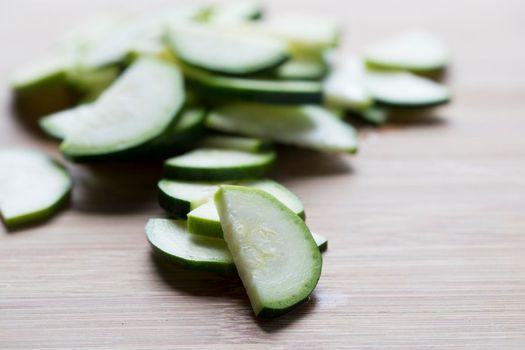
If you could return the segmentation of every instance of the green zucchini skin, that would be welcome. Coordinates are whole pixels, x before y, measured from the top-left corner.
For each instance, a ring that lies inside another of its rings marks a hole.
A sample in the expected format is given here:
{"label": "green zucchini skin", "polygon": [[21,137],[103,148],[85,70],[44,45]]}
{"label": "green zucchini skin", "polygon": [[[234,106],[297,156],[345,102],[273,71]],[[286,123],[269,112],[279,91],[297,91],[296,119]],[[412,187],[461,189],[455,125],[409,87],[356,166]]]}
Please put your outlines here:
{"label": "green zucchini skin", "polygon": [[7,219],[0,215],[0,219],[8,230],[15,230],[22,227],[35,224],[46,221],[52,217],[56,213],[70,202],[71,194],[71,190],[68,190],[52,205],[48,207],[32,213]]}
{"label": "green zucchini skin", "polygon": [[188,202],[174,197],[169,195],[161,189],[160,185],[158,191],[158,201],[160,206],[171,216],[182,219],[186,219],[187,215],[191,210],[191,204]]}
{"label": "green zucchini skin", "polygon": [[208,67],[199,66],[191,63],[180,58],[179,59],[189,68],[193,69],[204,70],[212,74],[219,75],[224,77],[237,78],[245,78],[250,79],[251,76],[258,75],[263,75],[273,72],[281,66],[286,63],[291,59],[289,55],[283,55],[280,59],[276,61],[271,65],[253,71],[248,74],[235,73],[222,71]]}
{"label": "green zucchini skin", "polygon": [[323,100],[323,86],[321,82],[309,81],[298,81],[290,82],[275,80],[264,80],[236,78],[214,75],[179,62],[179,65],[183,71],[188,82],[191,87],[204,94],[209,94],[215,97],[230,99],[240,99],[246,101],[279,104],[322,104]]}
{"label": "green zucchini skin", "polygon": [[9,218],[5,218],[0,211],[0,221],[2,221],[7,230],[15,230],[22,227],[39,223],[49,219],[57,212],[69,203],[71,196],[71,189],[73,181],[65,167],[56,160],[52,160],[53,164],[60,169],[63,174],[69,178],[69,187],[54,203],[47,207],[34,212]]}
{"label": "green zucchini skin", "polygon": [[237,269],[233,263],[209,262],[196,262],[189,260],[187,260],[177,256],[168,254],[152,244],[149,244],[152,246],[154,255],[159,258],[165,261],[175,264],[184,268],[185,269],[194,271],[209,272],[217,273],[227,275],[234,275],[237,273]]}
{"label": "green zucchini skin", "polygon": [[264,176],[273,166],[275,159],[275,154],[269,163],[249,166],[225,168],[219,170],[215,169],[210,169],[172,166],[165,164],[164,167],[164,177],[171,179],[213,181],[220,181],[245,179],[260,178]]}
{"label": "green zucchini skin", "polygon": [[413,103],[409,104],[399,103],[389,100],[390,101],[374,98],[375,101],[378,106],[383,107],[395,109],[408,109],[412,110],[416,109],[429,108],[445,105],[451,102],[451,97],[445,100],[428,103],[423,102],[419,103]]}
{"label": "green zucchini skin", "polygon": [[155,138],[138,145],[122,150],[90,155],[73,155],[63,151],[62,146],[60,149],[63,156],[67,159],[76,163],[102,163],[118,161],[129,161],[138,159],[142,159],[153,154],[160,149],[157,146],[157,139],[170,130],[178,121],[179,112],[172,120],[170,124]]}

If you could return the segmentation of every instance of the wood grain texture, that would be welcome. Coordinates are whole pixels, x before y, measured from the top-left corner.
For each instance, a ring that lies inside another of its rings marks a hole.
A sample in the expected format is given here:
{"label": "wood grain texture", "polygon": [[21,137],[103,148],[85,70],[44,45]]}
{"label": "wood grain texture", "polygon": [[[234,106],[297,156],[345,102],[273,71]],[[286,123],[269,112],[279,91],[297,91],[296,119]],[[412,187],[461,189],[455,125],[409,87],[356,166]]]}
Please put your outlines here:
{"label": "wood grain texture", "polygon": [[[525,349],[525,88],[524,1],[418,1],[414,0],[324,1],[273,0],[269,2],[272,11],[304,10],[335,15],[346,21],[346,48],[360,50],[364,44],[408,27],[421,26],[441,35],[454,49],[454,63],[448,79],[454,90],[454,102],[422,120],[402,120],[381,129],[361,129],[361,153],[354,157],[327,156],[284,148],[274,177],[290,187],[304,200],[310,227],[329,238],[321,280],[311,300],[300,309],[275,321],[255,320],[239,280],[185,271],[153,259],[142,229],[148,217],[164,215],[156,203],[155,183],[159,173],[159,164],[94,167],[67,165],[75,175],[76,185],[71,207],[46,224],[8,234],[0,229],[0,349],[56,349],[200,349],[271,348],[320,349]],[[135,12],[175,4],[159,1],[92,0],[88,1],[38,1],[21,0],[0,2],[0,41],[3,56],[0,65],[0,146],[13,145],[39,146],[56,153],[56,145],[29,131],[11,112],[7,77],[16,67],[44,50],[58,35],[85,18],[107,11]]]}

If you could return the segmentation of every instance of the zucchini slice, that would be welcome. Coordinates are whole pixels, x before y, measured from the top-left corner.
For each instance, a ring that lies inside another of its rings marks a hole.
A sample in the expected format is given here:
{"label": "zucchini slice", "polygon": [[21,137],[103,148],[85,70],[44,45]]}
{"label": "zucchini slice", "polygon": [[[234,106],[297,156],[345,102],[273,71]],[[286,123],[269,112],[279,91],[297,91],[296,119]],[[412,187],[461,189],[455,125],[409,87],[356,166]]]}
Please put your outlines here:
{"label": "zucchini slice", "polygon": [[145,229],[148,240],[157,254],[167,258],[175,263],[190,269],[215,272],[232,273],[236,271],[236,269],[231,255],[224,240],[197,236],[188,234],[185,221],[164,219],[150,219],[147,223]]}
{"label": "zucchini slice", "polygon": [[103,36],[93,43],[82,59],[82,66],[90,68],[98,68],[110,65],[126,63],[131,59],[142,54],[157,55],[161,54],[164,49],[162,42],[162,37],[166,27],[175,23],[187,23],[198,19],[208,11],[208,7],[199,5],[190,5],[175,10],[151,13],[133,18],[122,20]]}
{"label": "zucchini slice", "polygon": [[271,150],[273,145],[271,141],[264,139],[245,137],[231,136],[215,135],[204,137],[200,142],[199,145],[204,148],[208,148],[229,149],[237,150],[249,152],[260,152],[264,151]]}
{"label": "zucchini slice", "polygon": [[0,151],[0,198],[0,214],[6,227],[10,228],[44,219],[55,213],[68,197],[72,183],[70,176],[64,168],[48,156],[39,152],[15,149],[5,149]]}
{"label": "zucchini slice", "polygon": [[385,106],[411,108],[415,108],[430,107],[448,103],[450,99],[450,94],[448,88],[433,81],[408,72],[368,72],[366,81],[368,90],[375,101]]}
{"label": "zucchini slice", "polygon": [[240,78],[216,75],[207,72],[184,64],[180,64],[186,77],[197,89],[201,90],[210,95],[239,99],[247,101],[254,101],[266,103],[285,104],[320,104],[322,100],[323,87],[322,83],[315,81],[290,81],[259,79]]}
{"label": "zucchini slice", "polygon": [[334,70],[330,73],[324,83],[324,91],[325,105],[336,108],[341,108],[346,110],[359,111],[369,108],[373,104],[373,100],[368,91],[366,85],[366,68],[362,59],[356,55],[349,55],[341,60],[341,62],[335,66]]}
{"label": "zucchini slice", "polygon": [[[223,238],[223,233],[218,213],[213,200],[211,200],[188,213],[188,231],[193,234],[199,235],[203,235]],[[267,180],[244,181],[236,182],[235,185],[240,186],[244,186],[257,188],[269,193],[303,219],[305,217],[303,204],[297,196],[280,184],[274,181],[266,179]]]}
{"label": "zucchini slice", "polygon": [[[147,238],[156,254],[188,269],[203,271],[226,273],[235,273],[236,269],[233,259],[224,240],[206,237],[201,237],[189,234],[186,228],[186,222],[181,220],[159,219],[149,219],[145,228]],[[326,250],[328,242],[325,237],[312,233],[312,235],[320,251]]]}
{"label": "zucchini slice", "polygon": [[75,127],[67,135],[60,148],[64,155],[73,160],[87,160],[102,159],[110,157],[119,157],[137,152],[150,141],[161,135],[175,119],[183,105],[185,96],[182,76],[175,65],[152,58],[142,58],[125,71],[110,88],[103,93],[91,109],[92,114],[81,127]]}
{"label": "zucchini slice", "polygon": [[353,111],[349,114],[358,118],[367,123],[375,125],[382,125],[387,121],[389,117],[389,113],[388,109],[380,107],[373,106],[361,111]]}
{"label": "zucchini slice", "polygon": [[91,117],[93,112],[93,105],[89,104],[85,104],[69,109],[57,112],[39,119],[39,125],[46,134],[58,140],[62,140],[76,128],[82,127]]}
{"label": "zucchini slice", "polygon": [[245,287],[256,316],[263,317],[274,317],[291,310],[306,300],[315,288],[321,274],[322,262],[321,254],[308,228],[302,219],[268,193],[258,189],[246,187],[225,185],[220,188],[214,196],[224,233],[224,238],[231,253],[239,275]]}
{"label": "zucchini slice", "polygon": [[206,203],[213,195],[223,182],[197,182],[175,181],[163,179],[158,182],[159,194],[159,205],[170,214],[176,217],[186,218],[187,213],[196,208]]}
{"label": "zucchini slice", "polygon": [[204,124],[206,115],[206,111],[201,108],[185,108],[181,113],[180,117],[159,137],[154,141],[151,147],[154,154],[159,155],[173,155],[174,152],[186,150],[196,144],[196,143],[205,132]]}
{"label": "zucchini slice", "polygon": [[267,37],[231,31],[220,31],[216,26],[194,25],[187,25],[173,27],[167,34],[167,41],[169,46],[174,52],[177,58],[190,65],[215,73],[231,75],[250,75],[270,70],[280,65],[288,59],[287,47],[279,40]]}
{"label": "zucchini slice", "polygon": [[231,0],[216,6],[212,9],[209,21],[213,23],[224,24],[232,24],[245,22],[260,19],[263,15],[263,4],[258,0]]}
{"label": "zucchini slice", "polygon": [[252,153],[236,150],[204,148],[200,149],[196,149],[185,154],[171,158],[165,161],[164,166],[164,172],[166,177],[170,178],[188,180],[205,180],[209,181],[230,180],[252,178],[258,178],[262,176],[270,169],[274,162],[276,157],[275,152]]}
{"label": "zucchini slice", "polygon": [[31,64],[27,65],[16,72],[11,79],[11,87],[18,93],[28,93],[42,89],[58,86],[68,85],[68,71],[74,59],[72,55],[49,54],[36,60]]}
{"label": "zucchini slice", "polygon": [[271,35],[277,37],[286,41],[290,49],[296,57],[319,57],[327,49],[338,45],[341,33],[340,27],[332,18],[320,16],[319,14],[313,15],[294,13],[284,13],[271,18],[263,23],[263,30],[268,32]]}
{"label": "zucchini slice", "polygon": [[321,80],[326,74],[328,70],[326,65],[322,61],[314,59],[293,59],[286,62],[277,68],[276,75],[278,79],[293,80]]}
{"label": "zucchini slice", "polygon": [[355,130],[349,125],[343,122],[329,110],[315,106],[278,106],[244,103],[232,103],[217,108],[211,111],[207,119],[207,127],[221,131],[241,134],[254,137],[267,138],[281,143],[310,148],[322,151],[355,153],[357,149],[357,139]]}
{"label": "zucchini slice", "polygon": [[408,70],[417,73],[421,73],[439,71],[447,66],[449,59],[449,52],[445,45],[437,38],[431,34],[424,31],[416,30],[403,33],[395,37],[370,46],[365,51],[365,58],[368,65],[372,68],[400,70]]}

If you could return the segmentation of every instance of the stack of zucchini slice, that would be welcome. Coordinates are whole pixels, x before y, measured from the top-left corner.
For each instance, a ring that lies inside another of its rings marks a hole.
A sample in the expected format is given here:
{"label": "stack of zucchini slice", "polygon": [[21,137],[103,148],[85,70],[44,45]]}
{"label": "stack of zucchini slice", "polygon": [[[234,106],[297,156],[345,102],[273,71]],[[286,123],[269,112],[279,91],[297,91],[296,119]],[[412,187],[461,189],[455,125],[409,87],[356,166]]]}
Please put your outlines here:
{"label": "stack of zucchini slice", "polygon": [[[448,88],[428,78],[444,70],[449,60],[447,49],[437,38],[423,31],[413,30],[391,39],[370,46],[362,53],[338,57],[334,54],[342,33],[336,21],[316,15],[282,14],[265,18],[262,4],[256,0],[235,0],[212,6],[197,5],[130,18],[101,18],[60,40],[46,55],[15,75],[12,88],[20,102],[32,105],[51,101],[49,95],[62,101],[74,100],[69,109],[57,110],[40,118],[41,130],[60,143],[60,153],[72,162],[117,161],[157,157],[164,159],[164,178],[158,182],[159,202],[171,218],[150,219],[146,226],[146,235],[156,252],[185,267],[200,270],[238,273],[246,289],[255,313],[260,316],[276,316],[290,310],[308,298],[320,277],[322,262],[320,251],[327,248],[327,238],[312,233],[305,223],[305,208],[297,196],[280,184],[265,177],[277,158],[275,143],[325,152],[353,154],[358,148],[356,131],[343,117],[350,113],[374,124],[385,123],[391,109],[435,107],[451,100]],[[46,156],[25,151],[0,151],[0,161],[10,168],[0,170],[0,208],[5,224],[12,226],[51,215],[69,192],[72,182],[64,169]],[[46,186],[22,180],[29,172],[39,172]],[[37,201],[27,202],[27,193],[37,194]]]}

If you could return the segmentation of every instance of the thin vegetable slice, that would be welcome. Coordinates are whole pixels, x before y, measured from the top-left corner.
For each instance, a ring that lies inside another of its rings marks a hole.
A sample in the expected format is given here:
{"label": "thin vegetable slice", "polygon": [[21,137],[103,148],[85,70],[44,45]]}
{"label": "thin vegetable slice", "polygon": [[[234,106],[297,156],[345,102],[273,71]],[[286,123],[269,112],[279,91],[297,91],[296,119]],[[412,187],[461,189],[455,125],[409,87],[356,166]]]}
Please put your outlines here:
{"label": "thin vegetable slice", "polygon": [[[188,231],[193,234],[210,236],[215,237],[222,237],[223,233],[218,213],[213,200],[211,200],[188,213]],[[297,196],[280,184],[274,181],[265,179],[267,180],[244,181],[236,182],[235,185],[252,187],[260,189],[268,193],[274,197],[289,208],[300,217],[304,219],[304,206]]]}
{"label": "thin vegetable slice", "polygon": [[361,111],[353,111],[350,115],[358,118],[365,122],[375,125],[379,125],[383,124],[388,120],[389,114],[388,109],[380,107],[373,106]]}
{"label": "thin vegetable slice", "polygon": [[355,130],[349,125],[340,120],[329,110],[315,106],[278,106],[244,103],[232,103],[217,108],[211,111],[207,120],[207,126],[212,129],[255,137],[267,138],[281,143],[310,148],[322,151],[339,152],[348,152],[353,153],[357,151],[357,140]]}
{"label": "thin vegetable slice", "polygon": [[324,99],[327,106],[338,108],[342,108],[346,110],[359,111],[369,108],[373,104],[373,100],[368,91],[366,85],[366,68],[362,59],[356,55],[348,55],[341,60],[335,67],[324,82]]}
{"label": "thin vegetable slice", "polygon": [[[226,273],[236,273],[236,268],[232,257],[224,240],[206,237],[201,237],[189,234],[186,228],[186,222],[182,220],[158,219],[149,219],[145,228],[147,238],[154,250],[158,255],[171,261],[188,269],[202,271]],[[326,250],[328,242],[325,237],[312,233],[312,235],[320,251]]]}
{"label": "thin vegetable slice", "polygon": [[196,5],[191,5],[174,10],[152,13],[120,21],[113,29],[100,38],[91,46],[82,59],[82,66],[90,68],[98,68],[116,64],[127,63],[128,60],[142,54],[159,55],[164,49],[162,42],[162,36],[167,26],[177,23],[185,23],[197,20],[209,10],[206,6]]}
{"label": "thin vegetable slice", "polygon": [[179,118],[160,136],[154,141],[151,147],[153,153],[157,155],[173,155],[174,152],[183,151],[188,149],[196,144],[205,131],[204,124],[206,112],[203,108],[185,108],[181,113]]}
{"label": "thin vegetable slice", "polygon": [[75,129],[81,127],[91,118],[94,106],[90,104],[82,105],[67,110],[61,111],[44,117],[40,119],[39,123],[44,132],[50,136],[58,140],[62,140]]}
{"label": "thin vegetable slice", "polygon": [[272,147],[272,142],[268,140],[256,138],[244,137],[230,136],[216,135],[208,136],[202,139],[199,144],[201,147],[208,148],[231,149],[244,151],[249,152],[260,152],[270,150]]}
{"label": "thin vegetable slice", "polygon": [[173,216],[178,217],[185,218],[190,211],[202,205],[208,201],[223,182],[200,182],[178,181],[163,179],[158,182],[159,194],[159,202],[160,206]]}
{"label": "thin vegetable slice", "polygon": [[272,196],[259,189],[236,186],[223,186],[215,193],[215,202],[219,212],[225,240],[231,253],[239,275],[246,289],[255,314],[260,317],[271,317],[280,315],[294,308],[307,299],[316,286],[321,273],[322,261],[321,253],[304,221]]}
{"label": "thin vegetable slice", "polygon": [[232,24],[255,20],[261,18],[263,14],[263,6],[260,0],[231,0],[214,7],[211,12],[209,21],[213,23],[226,24]]}
{"label": "thin vegetable slice", "polygon": [[96,102],[91,110],[92,114],[81,127],[75,128],[67,135],[61,146],[61,150],[66,157],[75,160],[101,159],[122,156],[138,151],[139,147],[143,146],[163,133],[179,114],[184,102],[184,89],[182,76],[175,65],[152,58],[142,58],[132,65]]}
{"label": "thin vegetable slice", "polygon": [[286,62],[277,68],[276,75],[277,79],[302,80],[319,80],[323,78],[326,74],[328,70],[326,65],[322,61],[314,59],[293,59]]}
{"label": "thin vegetable slice", "polygon": [[368,65],[373,68],[401,70],[408,70],[414,72],[430,72],[442,69],[448,64],[449,58],[448,48],[437,38],[428,32],[418,30],[413,30],[370,46],[365,51],[365,58]]}
{"label": "thin vegetable slice", "polygon": [[47,218],[57,211],[68,197],[71,187],[71,178],[65,169],[45,154],[27,150],[5,149],[0,151],[0,198],[0,213],[6,227],[10,228]]}
{"label": "thin vegetable slice", "polygon": [[195,88],[211,95],[257,102],[281,104],[304,104],[309,103],[313,104],[322,102],[323,84],[316,81],[289,81],[262,79],[256,79],[240,78],[217,75],[212,74],[200,69],[181,64],[181,66],[187,79],[192,83]]}
{"label": "thin vegetable slice", "polygon": [[331,18],[320,16],[319,14],[311,15],[296,13],[287,13],[274,16],[263,24],[263,28],[269,33],[286,41],[295,56],[302,57],[317,57],[322,54],[325,49],[336,46],[338,44],[341,32],[339,25]]}
{"label": "thin vegetable slice", "polygon": [[278,66],[288,59],[288,55],[286,47],[282,42],[276,39],[255,35],[250,35],[242,32],[222,31],[215,26],[193,25],[175,26],[168,32],[167,41],[177,57],[186,63],[196,67],[220,74],[241,75],[249,75],[272,69]]}
{"label": "thin vegetable slice", "polygon": [[162,219],[150,219],[147,223],[145,229],[148,240],[158,254],[178,264],[190,269],[216,272],[231,273],[236,271],[232,257],[227,247],[226,243],[222,240],[205,237],[201,237],[188,234],[185,221]]}
{"label": "thin vegetable slice", "polygon": [[448,103],[450,99],[450,94],[448,89],[444,86],[433,81],[413,74],[408,72],[368,72],[366,81],[368,90],[376,102],[387,106],[398,107],[415,108],[430,107],[442,104]]}
{"label": "thin vegetable slice", "polygon": [[164,170],[166,177],[177,179],[192,180],[207,180],[211,181],[224,180],[230,180],[252,178],[258,178],[262,176],[270,169],[274,162],[276,157],[275,152],[252,153],[242,151],[221,149],[203,148],[194,150],[182,155],[168,159],[164,164]]}

